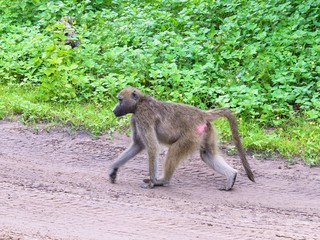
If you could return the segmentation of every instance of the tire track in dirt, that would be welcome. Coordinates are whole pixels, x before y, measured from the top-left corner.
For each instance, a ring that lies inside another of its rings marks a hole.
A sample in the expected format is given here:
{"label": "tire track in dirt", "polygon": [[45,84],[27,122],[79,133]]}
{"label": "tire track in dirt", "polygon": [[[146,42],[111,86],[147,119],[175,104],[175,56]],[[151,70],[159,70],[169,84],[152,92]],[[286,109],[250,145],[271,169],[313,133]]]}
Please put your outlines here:
{"label": "tire track in dirt", "polygon": [[225,182],[223,178],[205,166],[196,154],[181,164],[170,187],[147,190],[139,187],[143,180],[147,175],[147,162],[145,154],[140,154],[121,169],[117,185],[110,184],[107,177],[108,167],[111,162],[130,143],[127,137],[117,135],[112,142],[107,135],[95,139],[82,132],[71,134],[60,129],[54,129],[49,132],[43,131],[35,132],[17,123],[0,121],[0,239],[146,239],[320,239],[320,177],[319,168],[310,168],[301,164],[291,165],[281,160],[270,161],[253,158],[248,159],[256,173],[257,184],[253,184],[246,177],[237,157],[226,156],[226,160],[240,172],[234,190],[230,192],[222,192],[217,189]]}

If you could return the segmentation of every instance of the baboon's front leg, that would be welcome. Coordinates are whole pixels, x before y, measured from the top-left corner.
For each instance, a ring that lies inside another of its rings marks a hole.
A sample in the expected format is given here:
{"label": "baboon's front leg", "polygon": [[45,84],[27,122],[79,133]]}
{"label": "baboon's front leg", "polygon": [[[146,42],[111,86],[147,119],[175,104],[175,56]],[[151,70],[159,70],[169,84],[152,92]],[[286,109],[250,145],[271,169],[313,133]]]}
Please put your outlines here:
{"label": "baboon's front leg", "polygon": [[118,169],[123,165],[137,154],[143,149],[143,145],[140,144],[136,142],[133,142],[130,147],[123,152],[115,161],[111,166],[109,175],[110,181],[111,183],[115,183],[117,175]]}
{"label": "baboon's front leg", "polygon": [[187,140],[183,139],[181,139],[177,142],[171,145],[168,150],[165,161],[164,165],[163,176],[155,180],[153,183],[154,186],[168,186],[173,175],[176,169],[179,164],[189,153],[193,151],[194,147],[194,145]]}
{"label": "baboon's front leg", "polygon": [[157,179],[158,166],[159,150],[159,144],[156,133],[154,127],[148,126],[143,129],[140,129],[141,134],[140,135],[145,145],[148,154],[149,172],[149,179],[147,179],[143,180],[144,184],[140,186],[143,188],[152,188],[156,185]]}

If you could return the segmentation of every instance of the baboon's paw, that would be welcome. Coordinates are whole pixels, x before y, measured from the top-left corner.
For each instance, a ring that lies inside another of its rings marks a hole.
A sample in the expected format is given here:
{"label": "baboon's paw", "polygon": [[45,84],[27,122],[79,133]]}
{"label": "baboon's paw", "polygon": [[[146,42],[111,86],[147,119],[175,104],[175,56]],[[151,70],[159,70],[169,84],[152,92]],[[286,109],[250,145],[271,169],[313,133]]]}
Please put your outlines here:
{"label": "baboon's paw", "polygon": [[146,182],[145,180],[148,180],[146,179],[144,180],[144,183],[139,186],[142,188],[147,189],[151,189],[155,187],[155,186],[149,179],[149,182]]}
{"label": "baboon's paw", "polygon": [[237,172],[236,172],[227,180],[227,184],[225,186],[220,188],[219,190],[225,191],[229,191],[232,190],[233,187],[236,180],[237,174]]}
{"label": "baboon's paw", "polygon": [[109,175],[110,182],[113,184],[117,181],[116,180],[118,168],[113,168],[115,169],[112,169],[111,173]]}
{"label": "baboon's paw", "polygon": [[166,183],[160,180],[156,180],[156,182],[154,183],[149,179],[145,179],[142,181],[146,184],[151,184],[152,182],[152,186],[155,187],[166,187],[170,184],[168,183]]}
{"label": "baboon's paw", "polygon": [[150,179],[143,179],[143,182],[148,184],[152,181]]}

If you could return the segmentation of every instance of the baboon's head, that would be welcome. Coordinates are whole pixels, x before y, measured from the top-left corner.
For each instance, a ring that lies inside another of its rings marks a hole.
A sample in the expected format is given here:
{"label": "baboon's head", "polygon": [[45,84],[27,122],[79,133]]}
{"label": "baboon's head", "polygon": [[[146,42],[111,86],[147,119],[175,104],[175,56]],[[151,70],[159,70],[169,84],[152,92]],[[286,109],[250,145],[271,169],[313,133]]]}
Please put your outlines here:
{"label": "baboon's head", "polygon": [[118,95],[117,94],[118,102],[113,111],[114,115],[118,117],[125,115],[129,113],[135,113],[137,106],[137,104],[141,98],[144,94],[138,89],[131,87],[127,87],[120,91]]}

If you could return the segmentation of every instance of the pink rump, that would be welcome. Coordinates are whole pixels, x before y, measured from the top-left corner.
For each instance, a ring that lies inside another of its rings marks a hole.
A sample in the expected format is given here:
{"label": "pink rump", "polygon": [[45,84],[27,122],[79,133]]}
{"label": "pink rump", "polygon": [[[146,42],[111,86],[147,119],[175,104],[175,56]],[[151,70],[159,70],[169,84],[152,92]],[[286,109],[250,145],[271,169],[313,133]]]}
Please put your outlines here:
{"label": "pink rump", "polygon": [[205,132],[207,126],[206,123],[201,124],[197,125],[196,129],[197,133],[202,134]]}

